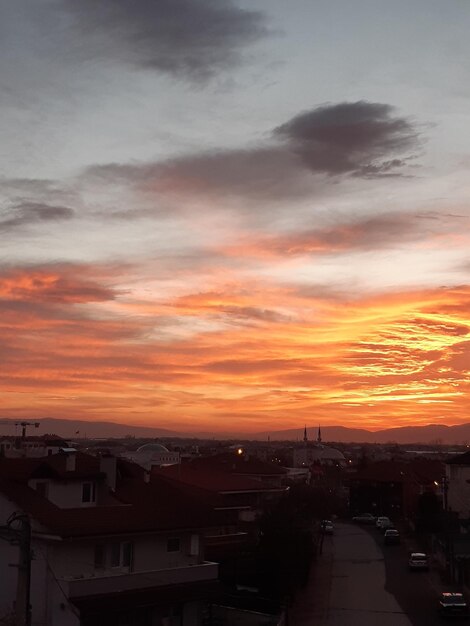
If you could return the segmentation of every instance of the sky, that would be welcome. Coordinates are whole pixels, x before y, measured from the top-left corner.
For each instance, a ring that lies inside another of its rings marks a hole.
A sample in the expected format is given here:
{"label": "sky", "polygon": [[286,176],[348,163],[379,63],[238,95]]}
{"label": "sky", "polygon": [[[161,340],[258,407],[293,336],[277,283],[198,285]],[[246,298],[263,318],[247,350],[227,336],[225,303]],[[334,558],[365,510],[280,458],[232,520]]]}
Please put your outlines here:
{"label": "sky", "polygon": [[433,423],[458,424],[470,421],[470,107],[470,4],[465,0],[291,0],[0,0],[0,404],[2,417],[102,420],[196,432],[260,432],[323,424],[375,429]]}

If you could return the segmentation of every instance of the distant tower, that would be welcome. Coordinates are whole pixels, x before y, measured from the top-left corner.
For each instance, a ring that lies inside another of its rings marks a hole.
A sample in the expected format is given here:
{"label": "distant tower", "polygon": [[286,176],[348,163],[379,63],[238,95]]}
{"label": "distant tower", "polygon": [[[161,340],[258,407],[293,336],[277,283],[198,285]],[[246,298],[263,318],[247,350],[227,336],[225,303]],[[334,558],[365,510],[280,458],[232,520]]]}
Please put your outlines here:
{"label": "distant tower", "polygon": [[303,440],[306,444],[308,440],[307,433],[307,429],[305,424],[304,431],[304,435]]}
{"label": "distant tower", "polygon": [[320,443],[321,443],[322,439],[321,434],[321,429],[319,424],[318,429],[317,442]]}

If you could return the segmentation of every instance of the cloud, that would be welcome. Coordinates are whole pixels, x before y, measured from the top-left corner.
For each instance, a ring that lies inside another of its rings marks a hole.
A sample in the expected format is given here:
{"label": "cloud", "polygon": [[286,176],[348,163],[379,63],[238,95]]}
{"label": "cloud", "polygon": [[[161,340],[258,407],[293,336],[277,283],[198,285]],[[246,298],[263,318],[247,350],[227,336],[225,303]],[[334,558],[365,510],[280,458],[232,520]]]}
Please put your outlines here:
{"label": "cloud", "polygon": [[394,108],[387,104],[360,101],[353,103],[342,103],[321,106],[300,114],[272,130],[264,143],[241,149],[221,149],[186,155],[166,161],[135,164],[112,164],[90,167],[85,174],[96,182],[125,181],[140,190],[155,195],[174,195],[192,198],[197,197],[252,198],[258,200],[281,201],[285,199],[310,197],[326,185],[325,175],[336,178],[350,176],[367,179],[393,175],[403,175],[412,149],[419,146],[419,134],[410,121],[395,114]]}
{"label": "cloud", "polygon": [[[215,430],[225,428],[220,420],[256,414],[259,421],[268,420],[311,420],[313,414],[356,425],[365,418],[386,424],[398,419],[408,423],[425,412],[430,420],[439,417],[442,403],[449,407],[449,418],[465,421],[468,408],[468,310],[470,298],[469,287],[385,294],[368,297],[319,299],[295,289],[262,287],[249,280],[199,292],[196,282],[186,296],[179,297],[143,283],[119,290],[112,286],[123,277],[116,266],[52,265],[6,269],[0,271],[0,344],[4,347],[0,381],[5,392],[4,409],[11,415],[20,410],[36,414],[88,416],[123,420],[178,420],[181,425],[195,421]],[[144,295],[152,309],[133,309],[133,303],[141,304]],[[162,320],[174,319],[174,328],[162,327]],[[173,333],[177,324],[189,332]]]}
{"label": "cloud", "polygon": [[376,216],[368,216],[352,221],[342,222],[328,228],[317,228],[313,229],[305,228],[299,232],[262,237],[251,241],[245,236],[242,243],[224,248],[222,252],[229,255],[260,258],[311,255],[339,254],[354,251],[365,251],[381,249],[398,243],[402,244],[407,241],[412,241],[439,233],[439,223],[434,226],[434,230],[425,227],[419,215],[396,213]]}
{"label": "cloud", "polygon": [[387,104],[358,101],[353,103],[345,102],[333,105],[329,104],[302,113],[275,129],[275,134],[285,141],[302,159],[307,168],[313,171],[326,173],[330,175],[346,173],[364,177],[388,174],[405,165],[405,160],[393,156],[416,147],[417,133],[409,120],[394,115],[394,108]]}
{"label": "cloud", "polygon": [[0,298],[3,308],[9,303],[24,302],[29,306],[33,303],[43,303],[47,305],[72,304],[109,301],[115,298],[116,293],[112,288],[104,286],[94,279],[87,276],[91,269],[89,266],[59,265],[52,264],[47,266],[42,266],[4,270],[0,272]]}
{"label": "cloud", "polygon": [[135,66],[193,79],[206,79],[218,72],[229,68],[239,62],[242,48],[266,35],[268,31],[263,13],[238,7],[230,0],[141,0],[137,2],[130,0],[116,0],[101,2],[94,0],[63,0],[63,4],[74,17],[74,25],[79,31],[81,37],[90,48],[93,59],[98,56],[118,59]]}
{"label": "cloud", "polygon": [[0,217],[0,231],[6,231],[15,230],[21,227],[26,227],[34,224],[38,224],[48,222],[54,222],[71,219],[75,216],[74,210],[68,207],[60,206],[56,206],[40,203],[28,202],[24,202],[11,207],[6,210],[4,216]]}

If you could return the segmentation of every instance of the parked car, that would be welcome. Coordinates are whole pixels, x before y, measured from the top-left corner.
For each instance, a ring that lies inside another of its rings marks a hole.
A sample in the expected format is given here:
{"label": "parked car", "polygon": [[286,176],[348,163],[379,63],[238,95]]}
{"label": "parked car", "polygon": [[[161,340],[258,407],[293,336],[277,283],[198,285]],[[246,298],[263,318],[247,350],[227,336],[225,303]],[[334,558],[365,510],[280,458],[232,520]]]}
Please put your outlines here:
{"label": "parked car", "polygon": [[382,530],[386,530],[388,528],[392,527],[393,525],[391,521],[388,517],[384,516],[379,516],[376,521],[376,527]]}
{"label": "parked car", "polygon": [[321,527],[324,534],[333,534],[334,532],[334,528],[333,523],[329,520],[323,520],[321,523]]}
{"label": "parked car", "polygon": [[368,524],[375,524],[376,520],[376,517],[370,513],[362,513],[364,514],[357,515],[352,517],[352,521],[357,523]]}
{"label": "parked car", "polygon": [[387,545],[395,544],[399,544],[400,542],[400,535],[398,530],[394,529],[386,529],[384,535],[384,543]]}
{"label": "parked car", "polygon": [[444,592],[440,594],[438,604],[438,611],[441,616],[448,617],[468,617],[468,604],[462,593],[456,592]]}
{"label": "parked car", "polygon": [[409,557],[408,564],[409,569],[413,571],[421,571],[429,569],[429,559],[426,553],[418,552],[412,552]]}

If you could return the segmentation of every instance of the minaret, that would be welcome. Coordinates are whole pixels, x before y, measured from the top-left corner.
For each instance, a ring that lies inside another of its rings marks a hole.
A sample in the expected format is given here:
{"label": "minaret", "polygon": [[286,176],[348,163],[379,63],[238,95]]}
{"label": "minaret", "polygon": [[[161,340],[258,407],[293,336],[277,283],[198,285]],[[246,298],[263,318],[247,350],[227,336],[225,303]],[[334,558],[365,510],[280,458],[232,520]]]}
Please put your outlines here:
{"label": "minaret", "polygon": [[308,439],[307,434],[307,429],[305,424],[304,431],[304,435],[303,439],[304,443],[307,443]]}
{"label": "minaret", "polygon": [[318,428],[317,443],[319,443],[320,444],[322,440],[321,433],[321,429],[319,424]]}

